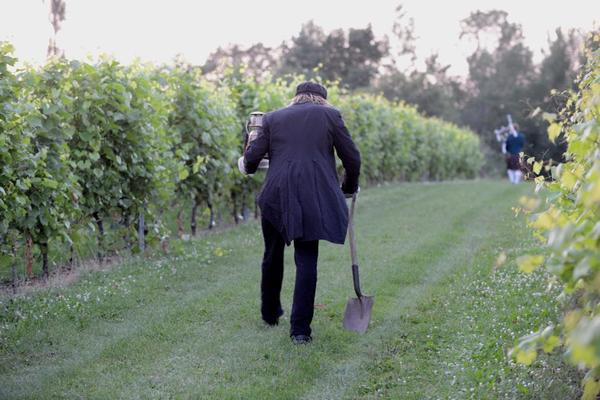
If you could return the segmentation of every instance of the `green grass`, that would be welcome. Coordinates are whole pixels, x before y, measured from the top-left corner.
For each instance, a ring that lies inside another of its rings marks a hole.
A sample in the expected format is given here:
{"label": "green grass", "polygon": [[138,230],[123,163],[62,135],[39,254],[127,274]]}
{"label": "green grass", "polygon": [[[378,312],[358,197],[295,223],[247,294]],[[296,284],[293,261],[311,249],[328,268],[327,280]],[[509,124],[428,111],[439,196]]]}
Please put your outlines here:
{"label": "green grass", "polygon": [[[403,184],[370,189],[362,192],[357,211],[357,236],[363,291],[376,297],[371,329],[363,336],[342,330],[341,320],[346,298],[352,295],[349,248],[321,243],[317,303],[313,328],[314,342],[308,346],[294,346],[288,338],[290,302],[294,276],[292,247],[286,253],[286,270],[282,299],[286,313],[278,327],[267,328],[259,318],[259,283],[262,240],[258,223],[251,223],[184,244],[178,255],[159,259],[133,259],[111,270],[89,272],[69,287],[43,290],[11,300],[2,298],[0,320],[0,398],[75,398],[98,399],[116,398],[303,399],[508,399],[566,399],[578,397],[578,375],[556,355],[544,356],[530,368],[514,365],[505,355],[517,337],[559,318],[556,290],[547,291],[543,272],[527,275],[517,273],[514,258],[536,246],[522,219],[515,218],[511,209],[521,195],[532,191],[529,185],[513,186],[495,180],[432,184]],[[504,265],[495,268],[495,260],[501,252],[509,257]]]}

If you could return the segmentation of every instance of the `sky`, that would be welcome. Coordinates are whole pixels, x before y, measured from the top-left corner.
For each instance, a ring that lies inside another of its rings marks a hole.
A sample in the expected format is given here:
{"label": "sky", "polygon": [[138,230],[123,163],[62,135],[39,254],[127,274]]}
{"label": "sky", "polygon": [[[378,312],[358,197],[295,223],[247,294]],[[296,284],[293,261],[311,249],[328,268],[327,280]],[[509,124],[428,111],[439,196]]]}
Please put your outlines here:
{"label": "sky", "polygon": [[[396,17],[395,8],[401,2],[408,17],[414,18],[418,54],[420,61],[433,52],[438,52],[440,61],[451,66],[450,72],[461,75],[467,73],[466,58],[472,49],[472,44],[459,40],[460,22],[474,10],[503,9],[509,13],[509,20],[522,25],[526,41],[539,59],[556,27],[590,29],[600,27],[600,0],[457,0],[453,1],[433,0],[373,0],[369,1],[335,0],[305,0],[301,1],[271,0],[234,1],[230,0],[205,1],[199,0],[67,0],[67,16],[58,37],[58,44],[69,58],[81,59],[107,53],[126,63],[136,59],[157,63],[170,62],[178,53],[193,64],[202,64],[210,53],[218,47],[233,44],[250,45],[259,41],[268,46],[276,46],[298,34],[303,23],[312,20],[327,31],[339,28],[364,28],[370,23],[377,37],[392,36],[392,27]],[[17,57],[24,62],[38,64],[45,60],[48,38],[53,34],[48,17],[49,0],[0,0],[0,40],[7,40],[15,44]]]}

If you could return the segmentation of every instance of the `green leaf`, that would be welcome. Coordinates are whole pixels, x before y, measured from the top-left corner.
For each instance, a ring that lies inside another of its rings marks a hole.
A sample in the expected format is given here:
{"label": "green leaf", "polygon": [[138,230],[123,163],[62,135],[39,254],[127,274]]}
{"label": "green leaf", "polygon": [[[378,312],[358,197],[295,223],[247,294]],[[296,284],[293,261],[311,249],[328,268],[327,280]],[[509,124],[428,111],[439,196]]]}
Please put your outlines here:
{"label": "green leaf", "polygon": [[577,183],[578,179],[577,176],[568,170],[563,170],[560,179],[561,185],[567,189],[567,190],[572,191]]}
{"label": "green leaf", "polygon": [[548,127],[548,131],[547,129],[549,139],[554,143],[557,137],[560,135],[561,131],[561,127],[558,123],[553,123]]}
{"label": "green leaf", "polygon": [[42,179],[41,184],[42,182],[42,186],[52,189],[56,189],[58,186],[58,182],[54,180],[45,178],[47,179]]}
{"label": "green leaf", "polygon": [[531,349],[526,349],[528,350],[519,350],[516,355],[516,361],[521,364],[527,365],[531,365],[535,360],[537,358],[537,354],[535,350]]}
{"label": "green leaf", "polygon": [[94,134],[93,132],[85,131],[80,131],[79,134],[80,139],[85,142],[88,142],[93,138]]}
{"label": "green leaf", "polygon": [[186,179],[189,175],[189,172],[187,168],[184,168],[179,171],[178,176],[179,180],[182,181]]}
{"label": "green leaf", "polygon": [[551,123],[555,121],[557,117],[558,116],[554,113],[543,112],[542,114],[542,118],[549,123]]}
{"label": "green leaf", "polygon": [[584,390],[583,394],[581,398],[583,400],[596,400],[597,396],[600,392],[600,381],[596,381],[598,380],[591,378],[589,378],[584,380]]}
{"label": "green leaf", "polygon": [[551,335],[548,339],[546,339],[543,345],[543,351],[547,353],[551,353],[556,347],[560,345],[560,341],[559,337],[555,335]]}
{"label": "green leaf", "polygon": [[531,273],[543,263],[545,258],[541,255],[530,255],[526,256],[522,256],[517,259],[517,263],[520,270],[526,273]]}

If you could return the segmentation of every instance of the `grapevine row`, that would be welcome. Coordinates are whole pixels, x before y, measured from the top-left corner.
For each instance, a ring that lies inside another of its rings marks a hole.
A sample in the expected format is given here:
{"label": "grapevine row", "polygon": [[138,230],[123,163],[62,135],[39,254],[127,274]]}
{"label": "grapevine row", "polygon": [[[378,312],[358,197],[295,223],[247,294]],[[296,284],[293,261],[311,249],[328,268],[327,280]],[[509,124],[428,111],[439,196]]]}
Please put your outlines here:
{"label": "grapevine row", "polygon": [[[234,69],[219,83],[208,82],[197,69],[182,65],[159,67],[122,64],[106,58],[94,63],[57,59],[37,68],[16,69],[12,45],[0,42],[0,270],[11,264],[16,275],[21,249],[27,254],[25,265],[28,275],[32,275],[32,247],[40,253],[45,277],[49,272],[48,254],[50,243],[66,244],[70,260],[80,255],[78,244],[94,236],[99,260],[114,246],[134,251],[142,250],[147,245],[165,241],[175,233],[166,228],[169,214],[164,211],[191,207],[190,231],[196,233],[198,211],[210,210],[210,228],[215,224],[215,209],[230,209],[237,223],[241,211],[252,207],[262,176],[244,177],[233,167],[241,152],[243,131],[247,115],[254,110],[268,111],[285,106],[293,95],[295,86],[302,78],[255,80],[246,76],[243,69]],[[413,107],[388,101],[378,95],[346,93],[335,84],[328,84],[331,103],[340,109],[363,156],[362,185],[394,180],[407,180],[468,178],[475,177],[483,164],[478,137],[471,132],[440,120],[423,118]],[[183,233],[182,213],[178,212],[178,235]]]}

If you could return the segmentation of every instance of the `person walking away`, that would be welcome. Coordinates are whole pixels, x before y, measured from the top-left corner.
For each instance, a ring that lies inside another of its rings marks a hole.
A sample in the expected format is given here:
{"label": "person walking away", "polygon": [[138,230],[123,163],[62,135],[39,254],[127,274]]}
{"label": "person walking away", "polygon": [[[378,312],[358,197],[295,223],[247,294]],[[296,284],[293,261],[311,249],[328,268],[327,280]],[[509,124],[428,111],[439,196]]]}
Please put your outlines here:
{"label": "person walking away", "polygon": [[[295,345],[312,342],[311,324],[313,317],[317,278],[317,267],[319,239],[338,244],[344,244],[348,225],[348,210],[345,198],[349,198],[357,191],[361,162],[360,154],[349,133],[339,111],[327,102],[327,89],[321,85],[313,82],[303,82],[297,86],[295,97],[287,107],[265,114],[262,121],[262,130],[248,146],[237,165],[243,173],[250,174],[254,173],[263,157],[269,153],[269,167],[265,181],[257,199],[261,212],[261,220],[264,243],[261,284],[261,318],[269,325],[277,325],[280,317],[283,313],[280,298],[283,275],[284,248],[293,242],[296,274],[290,322],[290,336]],[[345,173],[341,187],[337,175],[334,151],[341,160]]]}
{"label": "person walking away", "polygon": [[510,182],[514,184],[519,184],[522,178],[522,174],[520,158],[520,154],[523,149],[525,141],[522,133],[518,132],[518,124],[510,124],[510,133],[505,142],[502,150],[506,157],[507,170],[507,174]]}

